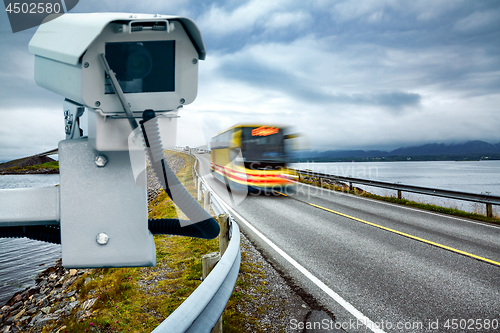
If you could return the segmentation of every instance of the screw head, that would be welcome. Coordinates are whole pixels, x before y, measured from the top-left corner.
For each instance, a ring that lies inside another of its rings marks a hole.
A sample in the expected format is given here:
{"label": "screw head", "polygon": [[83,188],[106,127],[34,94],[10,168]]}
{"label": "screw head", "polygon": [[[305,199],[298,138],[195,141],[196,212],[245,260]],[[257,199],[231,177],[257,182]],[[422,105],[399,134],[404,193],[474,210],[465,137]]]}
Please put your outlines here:
{"label": "screw head", "polygon": [[109,239],[109,237],[104,233],[99,233],[96,238],[97,243],[101,245],[106,245],[108,243]]}
{"label": "screw head", "polygon": [[99,107],[101,105],[100,101],[96,101],[95,104],[96,107]]}
{"label": "screw head", "polygon": [[193,58],[192,62],[193,64],[197,64],[198,60],[195,58]]}
{"label": "screw head", "polygon": [[183,98],[181,98],[180,101],[181,104],[184,104],[185,103],[185,99]]}
{"label": "screw head", "polygon": [[95,164],[99,167],[104,167],[107,163],[108,160],[107,159],[104,155],[99,155],[95,157]]}
{"label": "screw head", "polygon": [[88,68],[89,67],[89,63],[87,62],[84,63],[84,68]]}

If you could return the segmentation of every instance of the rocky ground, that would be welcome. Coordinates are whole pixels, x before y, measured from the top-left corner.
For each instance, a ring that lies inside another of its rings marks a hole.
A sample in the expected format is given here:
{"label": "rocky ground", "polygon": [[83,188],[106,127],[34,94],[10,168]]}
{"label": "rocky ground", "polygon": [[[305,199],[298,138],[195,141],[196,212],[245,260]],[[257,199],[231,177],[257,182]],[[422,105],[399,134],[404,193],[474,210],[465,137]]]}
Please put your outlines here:
{"label": "rocky ground", "polygon": [[[0,332],[40,332],[45,325],[50,321],[56,321],[63,316],[68,316],[76,309],[76,318],[83,318],[90,315],[91,302],[86,302],[82,304],[78,299],[78,294],[74,288],[73,284],[86,270],[75,270],[77,269],[66,270],[62,267],[61,260],[58,260],[55,266],[49,268],[40,273],[37,278],[34,286],[14,295],[0,310]],[[64,326],[54,332],[64,332]]]}
{"label": "rocky ground", "polygon": [[[147,177],[148,182],[147,189],[148,201],[150,202],[155,199],[162,190],[161,185],[158,180],[153,170],[149,167],[150,163],[148,158]],[[184,160],[173,155],[167,155],[166,159],[172,171],[177,174],[177,172],[181,169],[184,164]]]}

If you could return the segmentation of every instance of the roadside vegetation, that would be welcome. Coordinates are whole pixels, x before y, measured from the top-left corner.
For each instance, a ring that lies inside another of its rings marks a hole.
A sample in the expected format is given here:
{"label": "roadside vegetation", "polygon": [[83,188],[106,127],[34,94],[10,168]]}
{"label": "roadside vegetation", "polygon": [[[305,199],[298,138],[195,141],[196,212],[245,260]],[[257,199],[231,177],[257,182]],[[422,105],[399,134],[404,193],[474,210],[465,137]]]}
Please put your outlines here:
{"label": "roadside vegetation", "polygon": [[[54,325],[45,326],[44,332],[151,332],[187,298],[202,282],[202,256],[211,252],[219,251],[218,239],[209,240],[167,235],[155,236],[157,263],[156,267],[136,268],[122,268],[88,269],[72,287],[76,290],[82,303],[86,301],[93,302],[91,313],[84,315],[75,313]],[[225,333],[254,332],[265,332],[272,328],[259,323],[259,314],[255,312],[241,311],[241,303],[255,304],[261,298],[256,296],[254,291],[266,293],[265,283],[255,286],[255,279],[264,277],[264,273],[259,263],[254,263],[248,259],[248,253],[242,250],[242,258],[239,276],[235,288],[223,314],[223,329]],[[176,218],[176,209],[172,201],[163,190],[149,205],[149,218]],[[192,177],[190,156],[180,153],[173,153],[184,159],[185,163],[177,175],[179,179],[193,196],[196,192]],[[260,311],[267,311],[264,305]]]}
{"label": "roadside vegetation", "polygon": [[[417,208],[455,216],[463,217],[490,223],[500,224],[500,217],[495,215],[491,218],[476,212],[472,213],[455,208],[444,207],[436,205],[416,202],[402,198],[401,200],[395,196],[385,196],[373,194],[356,187],[351,190],[348,185],[340,182],[330,183],[323,181],[322,187],[328,189],[365,197],[369,198],[393,203]],[[315,186],[320,187],[319,179],[314,177],[307,177],[302,176],[299,181],[303,183]]]}
{"label": "roadside vegetation", "polygon": [[47,163],[31,165],[23,166],[17,166],[7,167],[0,170],[0,173],[10,174],[14,174],[37,173],[59,173],[59,161],[52,161]]}
{"label": "roadside vegetation", "polygon": [[0,163],[0,174],[33,174],[38,173],[42,174],[53,173],[59,173],[59,162],[47,156],[34,155],[2,163]]}

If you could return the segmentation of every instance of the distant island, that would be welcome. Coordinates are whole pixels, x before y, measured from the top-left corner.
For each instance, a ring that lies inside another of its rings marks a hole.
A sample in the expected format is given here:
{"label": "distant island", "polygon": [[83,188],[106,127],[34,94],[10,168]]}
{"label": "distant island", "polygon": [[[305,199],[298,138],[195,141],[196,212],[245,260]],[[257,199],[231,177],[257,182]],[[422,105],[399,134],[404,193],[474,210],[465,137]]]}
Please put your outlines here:
{"label": "distant island", "polygon": [[371,150],[367,151],[361,150],[332,150],[320,152],[318,151],[310,151],[295,153],[290,161],[294,162],[349,162],[353,161],[358,162],[391,161],[467,161],[490,160],[500,160],[500,143],[492,144],[482,141],[477,140],[459,144],[440,144],[436,143],[410,147],[400,148],[391,151]]}
{"label": "distant island", "polygon": [[0,163],[0,175],[13,174],[59,174],[59,165],[57,161],[47,156],[32,155],[32,156],[26,157],[14,160],[8,162]]}

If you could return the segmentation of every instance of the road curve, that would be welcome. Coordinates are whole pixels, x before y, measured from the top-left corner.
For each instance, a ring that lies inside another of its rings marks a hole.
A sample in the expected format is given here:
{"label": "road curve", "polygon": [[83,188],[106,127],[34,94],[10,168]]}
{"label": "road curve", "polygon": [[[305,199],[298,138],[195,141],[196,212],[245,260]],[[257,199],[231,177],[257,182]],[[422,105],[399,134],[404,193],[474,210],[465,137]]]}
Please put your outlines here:
{"label": "road curve", "polygon": [[[243,222],[240,226],[296,284],[313,296],[319,303],[335,314],[338,325],[343,325],[346,332],[500,332],[500,227],[381,202],[299,184],[296,192],[287,196],[248,196],[240,204],[233,207],[234,211],[313,276],[371,321],[368,326],[377,325],[371,328],[357,321],[353,313],[302,273],[267,243],[263,241]],[[207,155],[199,155],[201,170],[209,184],[229,204],[228,196],[224,186],[213,179],[209,172],[210,162]]]}

